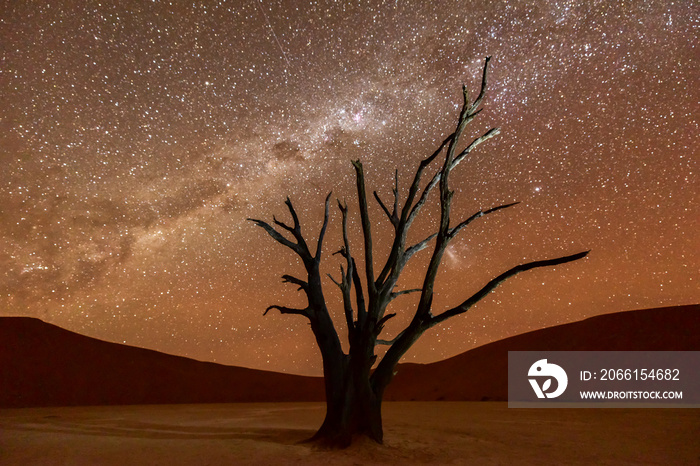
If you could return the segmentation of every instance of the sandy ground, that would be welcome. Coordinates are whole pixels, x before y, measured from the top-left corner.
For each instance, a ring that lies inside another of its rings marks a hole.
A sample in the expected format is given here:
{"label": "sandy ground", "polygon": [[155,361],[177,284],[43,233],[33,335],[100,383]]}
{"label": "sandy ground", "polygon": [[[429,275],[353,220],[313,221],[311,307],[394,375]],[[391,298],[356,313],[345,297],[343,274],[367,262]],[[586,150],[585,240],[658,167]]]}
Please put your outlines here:
{"label": "sandy ground", "polygon": [[266,403],[207,405],[171,405],[12,409],[0,410],[0,465],[140,465],[306,464],[343,465],[387,464],[568,464],[700,464],[700,409],[509,409],[505,403],[445,402],[395,402],[384,404],[385,446],[361,440],[346,451],[325,451],[299,442],[312,434],[323,418],[323,405],[319,403]]}

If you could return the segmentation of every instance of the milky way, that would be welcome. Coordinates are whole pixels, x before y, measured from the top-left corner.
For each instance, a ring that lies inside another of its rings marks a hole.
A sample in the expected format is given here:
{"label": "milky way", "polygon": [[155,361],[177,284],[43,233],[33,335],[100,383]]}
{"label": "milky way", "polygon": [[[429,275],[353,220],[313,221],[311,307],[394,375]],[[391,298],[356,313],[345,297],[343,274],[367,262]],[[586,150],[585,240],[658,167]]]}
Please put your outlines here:
{"label": "milky way", "polygon": [[[468,313],[428,332],[406,357],[406,361],[431,362],[499,338],[608,312],[699,302],[698,148],[698,8],[691,2],[550,1],[390,2],[249,2],[15,2],[1,11],[0,200],[0,315],[31,315],[91,336],[222,363],[311,374],[320,372],[320,358],[304,318],[262,313],[269,304],[304,304],[295,288],[281,283],[280,275],[304,270],[292,254],[244,219],[286,218],[285,197],[291,196],[309,239],[314,239],[322,219],[323,200],[328,192],[351,205],[353,239],[359,249],[359,228],[351,160],[362,159],[370,188],[389,201],[395,168],[404,197],[414,168],[453,130],[464,82],[477,92],[484,56],[493,56],[485,109],[469,130],[472,137],[499,126],[502,135],[484,144],[452,174],[455,220],[482,209],[519,200],[521,205],[477,221],[449,247],[438,280],[435,310],[461,302],[491,278],[518,263],[592,249],[587,259],[551,269],[538,269],[511,279]],[[387,337],[407,322],[417,297],[408,294],[391,304],[399,316],[386,326]],[[430,252],[418,254],[399,286],[418,287]],[[390,226],[377,206],[372,206],[378,250],[390,246]],[[434,231],[439,212],[435,202],[411,236],[417,240]],[[329,254],[341,246],[340,215],[335,211],[326,244]],[[336,316],[340,317],[339,293],[329,278],[324,290]],[[325,272],[338,274],[339,256],[325,255]]]}

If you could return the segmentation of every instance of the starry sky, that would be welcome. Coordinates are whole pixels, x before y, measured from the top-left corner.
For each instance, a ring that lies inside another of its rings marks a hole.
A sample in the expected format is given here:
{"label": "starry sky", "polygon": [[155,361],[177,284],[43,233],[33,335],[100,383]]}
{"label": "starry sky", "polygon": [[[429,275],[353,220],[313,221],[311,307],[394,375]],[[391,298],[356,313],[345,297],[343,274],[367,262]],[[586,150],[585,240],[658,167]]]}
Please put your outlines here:
{"label": "starry sky", "polygon": [[[33,316],[85,335],[220,363],[305,374],[320,374],[320,358],[305,318],[262,313],[269,304],[302,305],[306,302],[293,285],[281,283],[281,274],[303,275],[299,260],[245,218],[287,219],[286,195],[295,203],[308,241],[317,238],[327,192],[350,205],[351,240],[360,251],[359,220],[351,159],[362,159],[369,187],[390,203],[395,168],[403,197],[417,165],[453,131],[465,82],[476,96],[485,55],[492,56],[490,82],[482,113],[467,131],[467,141],[496,126],[502,134],[479,147],[451,176],[454,223],[481,209],[516,201],[522,204],[475,221],[449,248],[438,277],[434,313],[460,303],[496,275],[521,262],[592,250],[586,259],[550,269],[536,269],[511,279],[469,311],[426,333],[403,360],[431,362],[507,336],[609,312],[700,302],[698,204],[698,53],[696,43],[699,7],[691,1],[346,1],[80,1],[4,2],[0,10],[0,161],[0,315]],[[408,322],[418,297],[414,293],[394,300],[384,337],[390,338]],[[340,213],[333,209],[322,270],[337,276],[341,258],[330,254],[341,246]],[[378,263],[389,253],[391,228],[378,206],[371,205]],[[435,231],[439,213],[436,199],[426,207],[409,238],[420,239]],[[415,256],[398,287],[419,288],[431,249]],[[328,278],[324,290],[341,335],[345,335],[339,291]]]}

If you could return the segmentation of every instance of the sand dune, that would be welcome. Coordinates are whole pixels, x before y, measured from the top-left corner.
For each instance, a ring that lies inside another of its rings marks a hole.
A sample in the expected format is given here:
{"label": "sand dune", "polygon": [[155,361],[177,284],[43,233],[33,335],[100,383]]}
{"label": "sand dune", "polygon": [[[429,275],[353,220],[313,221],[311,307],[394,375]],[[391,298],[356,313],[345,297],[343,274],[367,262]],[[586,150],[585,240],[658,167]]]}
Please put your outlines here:
{"label": "sand dune", "polygon": [[[320,401],[324,399],[321,379],[219,365],[89,338],[31,318],[0,317],[0,407],[247,402],[278,401]],[[700,350],[700,305],[606,314],[582,321],[530,332],[477,348],[447,360],[431,364],[402,364],[386,395],[386,400],[505,400],[507,393],[507,352],[514,350]]]}
{"label": "sand dune", "polygon": [[0,407],[104,405],[133,404],[244,402],[267,401],[323,401],[322,379],[305,377],[203,362],[150,350],[107,342],[80,335],[36,319],[15,317],[4,317],[0,322]]}
{"label": "sand dune", "polygon": [[387,392],[386,400],[507,401],[507,381],[508,351],[700,351],[700,305],[685,306],[640,310],[601,315],[580,321],[526,333],[488,344],[474,349],[449,359],[426,365],[414,364],[403,364]]}

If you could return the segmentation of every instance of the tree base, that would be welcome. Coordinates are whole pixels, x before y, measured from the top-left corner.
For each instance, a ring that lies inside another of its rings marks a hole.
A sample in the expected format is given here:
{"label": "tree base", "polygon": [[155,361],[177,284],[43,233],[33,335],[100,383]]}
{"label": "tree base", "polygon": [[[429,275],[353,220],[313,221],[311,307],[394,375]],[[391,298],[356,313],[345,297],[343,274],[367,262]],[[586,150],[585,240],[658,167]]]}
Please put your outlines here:
{"label": "tree base", "polygon": [[330,435],[317,432],[314,436],[300,443],[309,444],[323,450],[339,450],[348,448],[352,446],[361,445],[383,446],[383,438],[377,438],[366,433],[342,434],[338,433]]}

